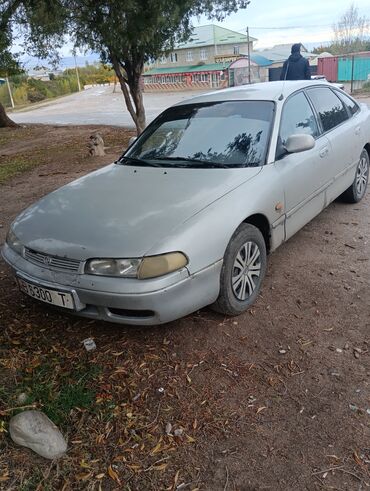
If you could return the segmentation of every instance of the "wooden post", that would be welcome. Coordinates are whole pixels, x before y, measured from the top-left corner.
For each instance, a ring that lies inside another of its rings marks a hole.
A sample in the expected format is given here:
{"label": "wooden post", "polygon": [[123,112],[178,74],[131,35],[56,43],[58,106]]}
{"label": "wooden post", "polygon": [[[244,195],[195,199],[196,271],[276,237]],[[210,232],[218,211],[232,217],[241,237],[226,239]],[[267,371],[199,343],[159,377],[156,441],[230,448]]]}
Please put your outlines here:
{"label": "wooden post", "polygon": [[76,59],[76,55],[74,55],[75,68],[77,79],[78,86],[78,90],[81,91],[81,87],[80,82],[78,69]]}
{"label": "wooden post", "polygon": [[11,102],[11,103],[13,110],[15,106],[14,101],[12,94],[12,93],[8,77],[6,77],[6,80],[8,89]]}

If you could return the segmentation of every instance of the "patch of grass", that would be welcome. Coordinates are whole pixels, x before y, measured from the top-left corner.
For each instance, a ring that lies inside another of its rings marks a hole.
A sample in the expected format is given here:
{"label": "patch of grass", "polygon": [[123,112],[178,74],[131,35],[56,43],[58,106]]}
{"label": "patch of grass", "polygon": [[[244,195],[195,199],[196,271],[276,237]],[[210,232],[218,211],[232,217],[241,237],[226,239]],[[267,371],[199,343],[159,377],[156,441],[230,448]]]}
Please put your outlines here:
{"label": "patch of grass", "polygon": [[23,158],[16,157],[9,162],[0,165],[0,184],[4,184],[6,181],[15,176],[23,173],[33,168],[42,163],[42,162],[30,160],[27,160]]}
{"label": "patch of grass", "polygon": [[61,425],[65,424],[72,409],[77,408],[93,411],[95,403],[95,391],[91,389],[92,379],[101,371],[95,366],[90,366],[82,368],[57,379],[54,374],[55,367],[45,365],[39,367],[33,372],[32,377],[26,377],[23,382],[28,395],[25,405],[36,403],[41,406],[44,413],[57,425]]}

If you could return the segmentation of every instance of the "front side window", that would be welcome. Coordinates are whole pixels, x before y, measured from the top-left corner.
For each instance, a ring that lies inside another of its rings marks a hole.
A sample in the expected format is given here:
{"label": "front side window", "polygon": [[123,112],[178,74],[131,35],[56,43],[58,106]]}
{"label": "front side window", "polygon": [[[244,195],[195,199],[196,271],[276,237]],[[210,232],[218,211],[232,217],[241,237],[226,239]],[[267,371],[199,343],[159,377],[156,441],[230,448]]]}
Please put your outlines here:
{"label": "front side window", "polygon": [[149,126],[129,152],[122,157],[123,163],[137,165],[149,165],[175,167],[253,167],[263,165],[265,160],[273,117],[274,103],[266,101],[226,101],[183,105],[171,108],[167,110]]}
{"label": "front side window", "polygon": [[187,51],[186,58],[187,61],[192,61],[193,59],[193,55],[192,51]]}
{"label": "front side window", "polygon": [[323,130],[325,132],[329,131],[343,122],[348,119],[348,114],[342,102],[331,89],[324,87],[318,87],[316,88],[308,89],[307,92],[320,118]]}
{"label": "front side window", "polygon": [[279,137],[279,141],[280,145],[284,145],[289,137],[296,134],[309,134],[315,138],[319,135],[316,119],[311,107],[306,97],[303,92],[297,93],[299,94],[294,95],[288,99],[284,106],[281,121]]}

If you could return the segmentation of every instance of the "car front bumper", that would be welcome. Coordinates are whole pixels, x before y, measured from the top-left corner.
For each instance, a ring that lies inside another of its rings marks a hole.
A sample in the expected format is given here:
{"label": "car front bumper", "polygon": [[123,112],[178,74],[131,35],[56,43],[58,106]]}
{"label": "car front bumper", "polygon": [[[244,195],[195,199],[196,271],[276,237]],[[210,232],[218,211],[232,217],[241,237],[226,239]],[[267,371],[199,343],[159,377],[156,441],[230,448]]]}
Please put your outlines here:
{"label": "car front bumper", "polygon": [[85,317],[123,324],[140,325],[154,325],[166,323],[184,316],[214,302],[218,298],[220,284],[221,260],[191,275],[186,268],[178,272],[158,278],[147,280],[141,280],[125,278],[116,278],[58,272],[33,264],[15,252],[6,243],[1,250],[4,259],[12,269],[17,276],[37,286],[72,293],[76,310],[66,310],[67,313],[72,313]]}

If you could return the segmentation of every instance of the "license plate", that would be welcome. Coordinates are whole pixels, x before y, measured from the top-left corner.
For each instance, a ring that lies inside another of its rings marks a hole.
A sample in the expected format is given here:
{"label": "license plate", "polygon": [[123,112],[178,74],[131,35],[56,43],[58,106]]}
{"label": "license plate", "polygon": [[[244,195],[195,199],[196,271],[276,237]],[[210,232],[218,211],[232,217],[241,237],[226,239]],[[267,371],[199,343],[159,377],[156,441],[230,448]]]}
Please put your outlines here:
{"label": "license plate", "polygon": [[39,286],[24,280],[18,277],[17,279],[20,290],[33,298],[52,305],[63,307],[67,309],[74,310],[75,308],[73,298],[70,293],[54,290],[47,288]]}

